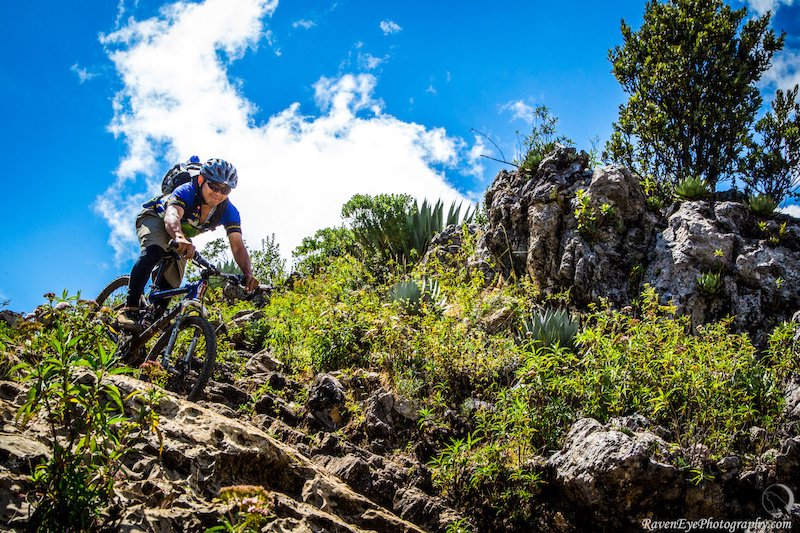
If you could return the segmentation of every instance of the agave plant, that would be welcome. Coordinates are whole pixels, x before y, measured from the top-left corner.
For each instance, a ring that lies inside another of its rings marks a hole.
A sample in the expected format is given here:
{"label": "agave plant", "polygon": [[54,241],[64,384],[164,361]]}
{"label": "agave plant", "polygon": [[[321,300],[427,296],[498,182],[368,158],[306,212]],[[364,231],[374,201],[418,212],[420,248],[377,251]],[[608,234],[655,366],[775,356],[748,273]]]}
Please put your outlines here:
{"label": "agave plant", "polygon": [[705,272],[697,278],[697,286],[699,291],[706,296],[712,297],[718,294],[722,290],[723,284],[723,280],[721,274],[718,272]]}
{"label": "agave plant", "polygon": [[436,312],[442,312],[446,304],[446,300],[441,294],[441,290],[438,281],[427,278],[423,278],[421,281],[411,280],[405,280],[397,283],[389,290],[389,296],[392,301],[399,303],[406,313],[417,314],[421,312],[423,304],[428,306],[428,308]]}
{"label": "agave plant", "polygon": [[575,347],[575,337],[579,329],[579,323],[573,319],[567,311],[562,309],[557,310],[551,309],[533,311],[530,316],[524,319],[523,327],[525,337],[542,346],[552,346],[556,344],[574,351]]}
{"label": "agave plant", "polygon": [[416,202],[408,215],[407,224],[409,238],[408,243],[408,253],[414,248],[421,257],[426,252],[433,237],[449,225],[471,221],[473,215],[468,207],[463,217],[459,217],[463,205],[452,202],[445,217],[444,206],[440,199],[433,206],[425,199],[420,207]]}
{"label": "agave plant", "polygon": [[696,200],[706,197],[710,192],[707,182],[697,177],[690,177],[682,180],[677,184],[674,190],[674,195],[683,200]]}
{"label": "agave plant", "polygon": [[[416,250],[417,257],[424,255],[433,237],[448,225],[471,221],[473,215],[468,208],[463,217],[461,215],[462,206],[453,202],[446,214],[441,199],[432,205],[426,200],[420,205],[408,198],[408,203],[399,211],[395,209],[388,211],[382,216],[376,216],[360,218],[353,229],[356,240],[367,253],[384,261],[393,260],[407,264],[412,257],[412,251]],[[371,200],[365,197],[367,203]]]}
{"label": "agave plant", "polygon": [[771,195],[760,193],[756,196],[750,195],[748,199],[747,204],[751,212],[755,215],[762,218],[767,218],[774,212],[778,205],[772,198]]}

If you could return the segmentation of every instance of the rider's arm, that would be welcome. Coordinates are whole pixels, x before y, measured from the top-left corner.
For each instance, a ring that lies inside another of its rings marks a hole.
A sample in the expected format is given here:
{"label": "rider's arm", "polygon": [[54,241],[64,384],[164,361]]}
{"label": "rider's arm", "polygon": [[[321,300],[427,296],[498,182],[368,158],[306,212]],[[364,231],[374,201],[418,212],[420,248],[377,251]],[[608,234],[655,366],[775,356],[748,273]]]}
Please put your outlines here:
{"label": "rider's arm", "polygon": [[241,232],[231,232],[228,236],[232,254],[237,265],[238,265],[245,277],[245,289],[252,290],[258,288],[259,283],[257,279],[253,277],[251,262],[248,251],[244,244],[243,238]]}
{"label": "rider's arm", "polygon": [[166,209],[164,219],[165,228],[168,234],[176,240],[178,244],[178,253],[185,258],[191,258],[194,254],[195,248],[191,241],[184,235],[180,222],[184,213],[184,209],[180,206],[173,204],[169,204]]}

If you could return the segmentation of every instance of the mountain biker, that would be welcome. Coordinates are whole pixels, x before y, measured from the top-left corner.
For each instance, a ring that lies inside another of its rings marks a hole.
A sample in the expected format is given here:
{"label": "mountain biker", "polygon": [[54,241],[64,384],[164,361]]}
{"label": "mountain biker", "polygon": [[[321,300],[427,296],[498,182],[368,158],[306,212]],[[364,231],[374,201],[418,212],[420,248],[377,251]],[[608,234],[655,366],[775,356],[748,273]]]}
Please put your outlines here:
{"label": "mountain biker", "polygon": [[170,193],[155,198],[145,203],[136,220],[136,228],[141,247],[140,254],[131,271],[126,305],[116,318],[121,328],[138,332],[143,328],[139,321],[139,306],[148,277],[164,257],[171,240],[176,241],[179,259],[166,267],[162,276],[154,282],[159,289],[177,288],[181,283],[186,263],[195,254],[195,247],[191,240],[194,236],[222,225],[226,231],[234,259],[244,275],[244,287],[252,292],[260,284],[253,275],[251,261],[242,237],[239,212],[228,199],[228,194],[237,186],[238,178],[236,168],[224,159],[209,159],[202,167],[196,179],[178,186]]}

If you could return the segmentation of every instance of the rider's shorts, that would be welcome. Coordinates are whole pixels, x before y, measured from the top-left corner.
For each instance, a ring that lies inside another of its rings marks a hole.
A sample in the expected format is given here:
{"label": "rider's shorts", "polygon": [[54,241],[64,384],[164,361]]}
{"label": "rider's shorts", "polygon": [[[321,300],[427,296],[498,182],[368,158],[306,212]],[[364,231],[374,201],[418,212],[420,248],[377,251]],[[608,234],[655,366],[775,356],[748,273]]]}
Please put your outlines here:
{"label": "rider's shorts", "polygon": [[[152,245],[157,245],[168,252],[168,244],[172,238],[168,233],[165,227],[164,220],[153,210],[145,209],[137,216],[136,223],[136,229],[141,248],[144,249]],[[165,269],[164,276],[167,282],[174,287],[179,287],[182,281],[187,261],[184,258],[177,261],[172,261]]]}

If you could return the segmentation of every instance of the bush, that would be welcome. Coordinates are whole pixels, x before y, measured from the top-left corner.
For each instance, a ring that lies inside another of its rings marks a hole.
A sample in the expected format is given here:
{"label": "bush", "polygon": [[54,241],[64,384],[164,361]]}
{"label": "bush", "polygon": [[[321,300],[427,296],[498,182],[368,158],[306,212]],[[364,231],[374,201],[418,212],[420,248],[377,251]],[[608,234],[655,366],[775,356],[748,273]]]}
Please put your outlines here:
{"label": "bush", "polygon": [[131,371],[118,365],[117,360],[103,347],[96,329],[68,329],[64,326],[74,319],[86,321],[87,313],[83,308],[70,308],[65,310],[53,310],[54,325],[49,330],[40,332],[31,344],[38,347],[36,355],[29,355],[15,370],[30,387],[26,400],[17,414],[17,423],[26,424],[35,416],[41,415],[48,426],[52,457],[35,467],[32,479],[35,490],[27,495],[34,510],[27,527],[35,531],[83,531],[101,529],[108,524],[102,513],[113,497],[115,480],[122,464],[122,458],[133,442],[148,431],[157,431],[158,419],[151,408],[157,397],[150,394],[135,418],[125,415],[120,391],[105,377]]}
{"label": "bush", "polygon": [[754,424],[772,430],[781,407],[781,395],[774,372],[757,360],[755,351],[747,336],[728,332],[731,319],[698,327],[695,335],[691,335],[688,316],[674,316],[675,307],[660,305],[653,289],[647,286],[640,305],[641,319],[605,309],[591,314],[587,321],[590,325],[578,336],[583,345],[583,356],[562,383],[565,390],[573,391],[571,400],[582,406],[583,413],[603,421],[612,416],[640,413],[667,427],[684,450],[697,443],[706,445],[716,457],[737,450],[736,436]]}
{"label": "bush", "polygon": [[514,162],[519,165],[521,173],[528,175],[535,173],[544,157],[554,150],[557,144],[570,146],[574,144],[570,139],[562,135],[556,135],[558,118],[550,114],[549,109],[545,106],[540,105],[535,108],[532,123],[532,129],[530,134],[525,136],[522,142],[524,153],[521,158]]}

